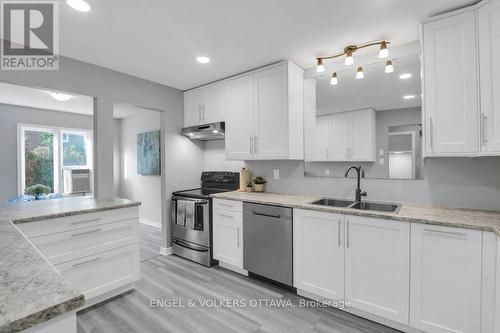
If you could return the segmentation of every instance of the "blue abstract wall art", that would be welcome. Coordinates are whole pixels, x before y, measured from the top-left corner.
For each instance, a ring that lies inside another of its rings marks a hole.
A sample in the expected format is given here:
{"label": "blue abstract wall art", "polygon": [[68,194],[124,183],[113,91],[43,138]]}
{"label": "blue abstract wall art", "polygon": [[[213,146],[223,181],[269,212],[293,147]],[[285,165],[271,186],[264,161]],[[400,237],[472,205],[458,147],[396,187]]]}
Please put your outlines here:
{"label": "blue abstract wall art", "polygon": [[141,175],[161,175],[160,152],[160,131],[158,130],[156,131],[146,132],[137,134],[137,173]]}

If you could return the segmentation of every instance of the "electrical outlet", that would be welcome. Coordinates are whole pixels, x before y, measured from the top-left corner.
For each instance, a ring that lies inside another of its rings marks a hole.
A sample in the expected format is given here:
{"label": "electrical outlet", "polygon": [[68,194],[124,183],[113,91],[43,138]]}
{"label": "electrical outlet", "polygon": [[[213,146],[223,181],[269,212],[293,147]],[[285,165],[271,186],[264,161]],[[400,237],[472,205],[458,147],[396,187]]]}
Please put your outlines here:
{"label": "electrical outlet", "polygon": [[330,169],[325,169],[325,175],[329,175],[330,173]]}
{"label": "electrical outlet", "polygon": [[380,149],[379,152],[379,156],[383,156],[384,154],[384,149]]}
{"label": "electrical outlet", "polygon": [[279,169],[275,169],[273,171],[275,181],[276,180],[280,178],[280,173]]}
{"label": "electrical outlet", "polygon": [[385,163],[384,158],[380,158],[379,160],[379,164],[382,165]]}

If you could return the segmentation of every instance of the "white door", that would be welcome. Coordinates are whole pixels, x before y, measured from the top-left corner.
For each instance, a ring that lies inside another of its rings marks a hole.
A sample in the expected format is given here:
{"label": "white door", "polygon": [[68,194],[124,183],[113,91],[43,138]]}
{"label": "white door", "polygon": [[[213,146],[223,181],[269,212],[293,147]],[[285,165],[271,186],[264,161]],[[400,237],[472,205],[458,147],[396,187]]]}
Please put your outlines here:
{"label": "white door", "polygon": [[350,117],[349,113],[338,113],[330,116],[330,141],[328,155],[328,161],[345,161],[349,160],[350,138]]}
{"label": "white door", "polygon": [[225,90],[223,84],[216,84],[204,88],[204,95],[205,93],[204,103],[202,108],[203,122],[206,123],[211,123],[225,120]]}
{"label": "white door", "polygon": [[500,0],[493,0],[478,9],[478,33],[480,72],[481,98],[481,109],[483,136],[483,151],[489,153],[500,153]]}
{"label": "white door", "polygon": [[241,213],[230,212],[226,213],[221,211],[217,212],[214,212],[213,223],[213,258],[236,267],[243,269],[243,265],[242,224],[237,221],[238,217],[242,219]]}
{"label": "white door", "polygon": [[199,125],[202,123],[202,108],[204,97],[202,89],[196,89],[198,90],[189,91],[184,93],[184,126],[187,127]]}
{"label": "white door", "polygon": [[443,155],[457,153],[474,153],[479,151],[478,104],[477,59],[475,11],[469,11],[427,23],[423,25],[424,63],[425,111],[426,155]]}
{"label": "white door", "polygon": [[411,280],[411,303],[410,326],[431,333],[480,333],[481,262],[481,231],[475,230],[436,226],[413,223],[411,227],[411,265],[412,269]]}
{"label": "white door", "polygon": [[409,292],[410,224],[406,222],[393,221],[346,215],[345,295],[346,300],[351,302],[351,307],[407,325],[409,321]]}
{"label": "white door", "polygon": [[230,160],[247,160],[253,158],[254,125],[253,88],[253,84],[252,75],[245,75],[232,79],[226,82],[226,133],[225,142],[226,158]]}
{"label": "white door", "polygon": [[255,137],[254,144],[257,159],[276,159],[288,157],[288,93],[287,70],[287,63],[279,66],[257,72],[254,75],[254,79]]}
{"label": "white door", "polygon": [[345,216],[338,214],[328,213],[306,210],[294,209],[294,285],[297,289],[309,292],[326,299],[335,300],[344,300],[344,237],[343,232],[344,228],[343,221]]}
{"label": "white door", "polygon": [[350,159],[354,161],[375,161],[375,110],[361,110],[349,113],[351,114],[350,128],[351,144]]}

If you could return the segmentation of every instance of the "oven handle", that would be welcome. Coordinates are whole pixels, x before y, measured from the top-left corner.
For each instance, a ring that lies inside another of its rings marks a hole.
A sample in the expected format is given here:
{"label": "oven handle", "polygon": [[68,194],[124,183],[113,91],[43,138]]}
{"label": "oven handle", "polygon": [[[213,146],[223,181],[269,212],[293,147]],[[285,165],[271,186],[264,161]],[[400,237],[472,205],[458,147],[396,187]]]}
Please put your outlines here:
{"label": "oven handle", "polygon": [[177,239],[173,239],[172,241],[173,243],[185,248],[200,252],[208,252],[208,248],[203,247],[188,243]]}
{"label": "oven handle", "polygon": [[173,196],[171,200],[174,201],[182,200],[189,201],[193,201],[197,204],[208,204],[209,202],[208,200],[202,199],[197,199],[182,197],[177,196]]}

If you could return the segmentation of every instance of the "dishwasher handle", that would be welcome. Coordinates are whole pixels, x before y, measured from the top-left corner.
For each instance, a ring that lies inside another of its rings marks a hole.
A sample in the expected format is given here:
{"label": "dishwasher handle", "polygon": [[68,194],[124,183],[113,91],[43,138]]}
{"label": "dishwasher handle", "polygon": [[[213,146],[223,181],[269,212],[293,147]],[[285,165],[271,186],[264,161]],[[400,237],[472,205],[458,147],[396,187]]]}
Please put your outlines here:
{"label": "dishwasher handle", "polygon": [[268,217],[273,218],[281,219],[282,216],[277,214],[272,214],[259,212],[253,211],[252,210],[252,214],[260,216]]}

